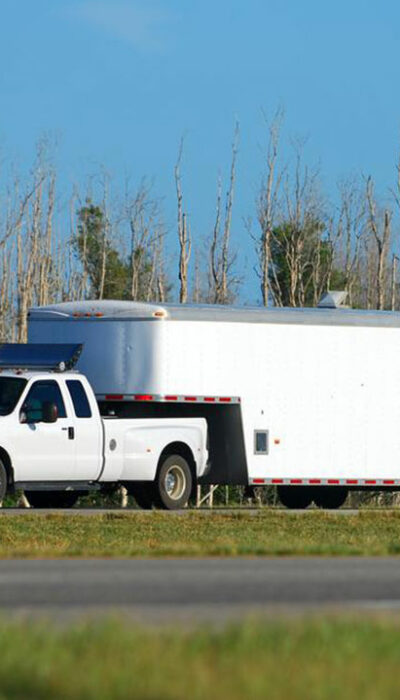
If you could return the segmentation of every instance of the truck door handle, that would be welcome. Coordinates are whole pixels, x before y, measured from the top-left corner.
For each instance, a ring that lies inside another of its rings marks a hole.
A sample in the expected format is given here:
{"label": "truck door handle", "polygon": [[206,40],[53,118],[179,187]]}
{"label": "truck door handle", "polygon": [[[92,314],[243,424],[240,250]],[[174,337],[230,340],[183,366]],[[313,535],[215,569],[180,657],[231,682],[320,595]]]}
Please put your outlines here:
{"label": "truck door handle", "polygon": [[74,427],[63,427],[62,430],[64,431],[68,431],[68,439],[72,440],[75,438],[75,434]]}

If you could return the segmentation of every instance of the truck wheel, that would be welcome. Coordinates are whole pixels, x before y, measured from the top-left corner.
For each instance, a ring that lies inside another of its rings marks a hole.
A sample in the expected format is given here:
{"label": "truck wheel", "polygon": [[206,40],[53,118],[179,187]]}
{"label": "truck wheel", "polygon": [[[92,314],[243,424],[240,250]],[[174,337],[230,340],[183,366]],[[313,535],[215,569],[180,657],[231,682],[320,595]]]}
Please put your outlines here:
{"label": "truck wheel", "polygon": [[191,494],[193,478],[190,468],[186,460],[181,455],[170,455],[165,458],[160,467],[154,484],[155,500],[155,505],[160,508],[169,510],[182,509],[187,503]]}
{"label": "truck wheel", "polygon": [[155,496],[154,491],[154,484],[146,482],[138,482],[128,486],[128,490],[129,494],[134,497],[136,502],[140,508],[148,510],[152,508],[154,501]]}
{"label": "truck wheel", "polygon": [[69,508],[74,506],[80,495],[80,492],[74,491],[26,491],[25,494],[31,506],[35,508]]}
{"label": "truck wheel", "polygon": [[278,495],[281,502],[284,506],[290,509],[305,509],[310,505],[313,499],[313,494],[310,488],[301,486],[278,486]]}
{"label": "truck wheel", "polygon": [[2,462],[0,460],[0,503],[2,502],[6,494],[7,488],[7,473],[5,468]]}
{"label": "truck wheel", "polygon": [[338,509],[345,503],[349,490],[343,487],[322,486],[314,488],[313,500],[317,507],[328,509]]}

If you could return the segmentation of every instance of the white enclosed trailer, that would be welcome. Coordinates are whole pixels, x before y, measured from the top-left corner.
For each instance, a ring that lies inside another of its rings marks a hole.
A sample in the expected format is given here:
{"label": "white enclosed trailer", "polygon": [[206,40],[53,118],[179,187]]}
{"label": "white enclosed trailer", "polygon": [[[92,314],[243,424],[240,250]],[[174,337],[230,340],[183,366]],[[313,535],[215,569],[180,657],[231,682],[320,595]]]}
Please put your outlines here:
{"label": "white enclosed trailer", "polygon": [[342,309],[273,309],[155,304],[108,301],[90,301],[58,304],[31,309],[29,320],[29,342],[85,343],[78,367],[92,383],[102,413],[127,417],[170,416],[178,417],[197,416],[207,418],[211,467],[206,479],[208,483],[262,485],[278,485],[282,501],[289,505],[306,505],[313,499],[323,505],[339,505],[349,488],[396,489],[400,484],[400,314]]}

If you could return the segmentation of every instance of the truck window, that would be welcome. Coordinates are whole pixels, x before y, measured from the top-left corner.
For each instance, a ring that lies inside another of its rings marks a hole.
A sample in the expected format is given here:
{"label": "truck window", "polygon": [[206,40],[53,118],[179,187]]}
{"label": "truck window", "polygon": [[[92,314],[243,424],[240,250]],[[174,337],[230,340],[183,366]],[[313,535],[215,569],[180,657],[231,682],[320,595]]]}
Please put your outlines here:
{"label": "truck window", "polygon": [[88,399],[84,388],[82,384],[79,380],[67,380],[66,383],[73,403],[75,414],[77,418],[90,418],[92,415]]}
{"label": "truck window", "polygon": [[27,382],[27,380],[23,378],[4,377],[0,377],[0,415],[8,415],[13,411],[18,401]]}
{"label": "truck window", "polygon": [[24,411],[29,411],[34,423],[35,421],[35,411],[37,411],[37,421],[41,420],[44,401],[54,403],[57,407],[59,418],[66,418],[66,413],[65,406],[59,386],[55,381],[47,380],[39,380],[33,384],[24,402],[22,409]]}

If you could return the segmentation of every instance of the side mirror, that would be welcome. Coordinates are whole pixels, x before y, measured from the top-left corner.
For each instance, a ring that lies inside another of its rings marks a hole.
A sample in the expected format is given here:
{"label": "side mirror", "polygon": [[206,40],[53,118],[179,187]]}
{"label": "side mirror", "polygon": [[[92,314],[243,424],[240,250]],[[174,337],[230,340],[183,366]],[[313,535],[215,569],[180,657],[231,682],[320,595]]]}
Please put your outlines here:
{"label": "side mirror", "polygon": [[56,404],[48,401],[44,401],[42,407],[42,418],[43,422],[48,423],[53,423],[57,421],[58,417],[58,410]]}

